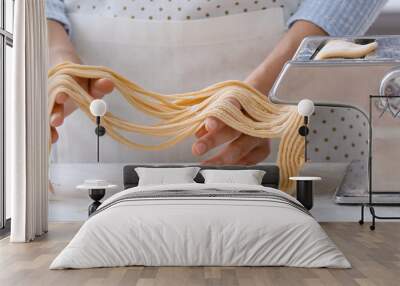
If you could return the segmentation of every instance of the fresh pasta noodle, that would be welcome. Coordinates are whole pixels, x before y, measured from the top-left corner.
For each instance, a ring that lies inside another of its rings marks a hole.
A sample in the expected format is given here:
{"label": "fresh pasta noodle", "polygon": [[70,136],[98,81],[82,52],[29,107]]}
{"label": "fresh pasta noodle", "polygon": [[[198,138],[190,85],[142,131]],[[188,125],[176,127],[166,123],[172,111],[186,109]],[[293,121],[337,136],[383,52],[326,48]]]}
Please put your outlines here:
{"label": "fresh pasta noodle", "polygon": [[[118,142],[132,148],[147,150],[161,150],[172,146],[190,136],[203,127],[205,119],[210,116],[215,117],[222,121],[227,125],[247,135],[263,138],[281,138],[277,163],[280,168],[280,188],[290,193],[292,185],[288,178],[297,174],[304,161],[304,138],[298,134],[298,130],[302,123],[302,117],[298,114],[296,106],[288,105],[279,105],[271,103],[267,97],[245,83],[238,81],[227,81],[215,84],[199,91],[177,94],[164,95],[146,90],[106,67],[88,66],[69,63],[62,63],[49,71],[49,104],[48,113],[50,118],[55,102],[56,95],[61,92],[66,93],[89,118],[95,122],[95,118],[90,112],[90,104],[93,99],[73,78],[78,77],[90,79],[106,78],[112,81],[116,88],[130,105],[151,116],[159,119],[158,124],[148,125],[142,125],[127,121],[107,111],[102,120],[102,124],[106,129],[109,136]],[[120,131],[167,138],[164,142],[157,145],[146,145],[138,143],[122,135]],[[241,110],[225,98],[233,97],[242,105]]]}

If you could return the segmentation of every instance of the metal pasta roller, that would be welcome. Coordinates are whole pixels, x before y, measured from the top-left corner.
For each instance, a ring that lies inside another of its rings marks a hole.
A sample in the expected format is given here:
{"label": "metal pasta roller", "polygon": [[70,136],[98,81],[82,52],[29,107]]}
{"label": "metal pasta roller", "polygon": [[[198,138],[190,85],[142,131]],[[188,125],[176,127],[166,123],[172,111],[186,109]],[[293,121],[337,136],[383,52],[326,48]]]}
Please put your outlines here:
{"label": "metal pasta roller", "polygon": [[[385,87],[389,84],[399,87],[399,82],[394,80],[400,76],[400,36],[375,36],[371,37],[336,38],[332,37],[309,37],[303,40],[292,60],[287,62],[270,92],[270,97],[273,102],[280,103],[297,103],[304,98],[312,99],[317,105],[332,104],[338,106],[349,105],[368,110],[368,95],[376,95],[385,92]],[[376,42],[378,47],[372,52],[360,58],[334,58],[315,60],[318,54],[329,42],[335,40],[342,40],[361,45],[365,45]],[[400,91],[397,89],[386,89],[388,91]]]}
{"label": "metal pasta roller", "polygon": [[[368,189],[372,189],[375,203],[400,202],[400,192],[396,192],[392,185],[397,186],[397,174],[389,171],[397,169],[400,161],[400,154],[394,147],[398,141],[397,136],[400,117],[400,60],[400,36],[371,36],[367,37],[347,37],[343,38],[327,37],[311,37],[304,39],[292,59],[285,64],[269,95],[272,102],[296,104],[306,97],[315,103],[315,112],[310,118],[309,128],[310,133],[305,144],[310,162],[329,169],[330,173],[336,164],[344,164],[346,169],[344,176],[338,172],[335,199],[337,203],[369,203]],[[337,57],[320,59],[319,52],[331,49],[333,41],[348,41],[348,46],[367,45],[375,47],[363,56],[353,58]],[[374,163],[369,165],[370,155],[374,154]],[[371,100],[370,95],[379,96],[377,100]],[[324,176],[317,170],[312,175]],[[368,115],[371,109],[376,116]],[[368,175],[372,164],[372,175]]]}

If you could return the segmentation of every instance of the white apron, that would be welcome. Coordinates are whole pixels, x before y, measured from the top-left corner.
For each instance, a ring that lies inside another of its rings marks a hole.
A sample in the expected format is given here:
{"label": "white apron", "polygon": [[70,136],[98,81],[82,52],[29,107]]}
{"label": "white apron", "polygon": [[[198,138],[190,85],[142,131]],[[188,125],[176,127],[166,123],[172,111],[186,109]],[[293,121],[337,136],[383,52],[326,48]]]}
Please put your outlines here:
{"label": "white apron", "polygon": [[[79,55],[85,64],[106,66],[111,68],[145,88],[163,93],[184,92],[200,89],[217,82],[232,79],[242,80],[263,61],[285,31],[284,20],[282,8],[273,8],[254,12],[206,19],[186,21],[161,21],[134,20],[127,18],[108,18],[80,13],[69,14],[72,26],[72,39]],[[58,163],[94,162],[96,158],[96,136],[94,132],[95,126],[79,109],[68,117],[59,131],[60,138],[54,149],[53,160]],[[172,148],[161,151],[147,151],[130,149],[114,141],[105,135],[101,140],[101,161],[115,163],[149,163],[196,162],[200,159],[192,155],[191,148],[194,138],[185,141]],[[120,117],[131,121],[144,123],[154,122],[130,106],[115,92],[105,97],[109,111]],[[148,138],[135,134],[129,137],[150,144],[160,142],[160,138]]]}

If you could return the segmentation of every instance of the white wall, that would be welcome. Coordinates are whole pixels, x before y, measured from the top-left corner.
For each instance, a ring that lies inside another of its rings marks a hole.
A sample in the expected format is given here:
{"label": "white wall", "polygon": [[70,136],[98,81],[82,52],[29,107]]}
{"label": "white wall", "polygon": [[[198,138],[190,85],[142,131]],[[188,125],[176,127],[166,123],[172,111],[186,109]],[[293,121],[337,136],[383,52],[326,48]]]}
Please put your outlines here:
{"label": "white wall", "polygon": [[389,0],[385,7],[384,6],[383,12],[399,12],[400,14],[400,0]]}
{"label": "white wall", "polygon": [[388,2],[375,22],[366,34],[370,35],[400,35],[400,0],[389,0]]}

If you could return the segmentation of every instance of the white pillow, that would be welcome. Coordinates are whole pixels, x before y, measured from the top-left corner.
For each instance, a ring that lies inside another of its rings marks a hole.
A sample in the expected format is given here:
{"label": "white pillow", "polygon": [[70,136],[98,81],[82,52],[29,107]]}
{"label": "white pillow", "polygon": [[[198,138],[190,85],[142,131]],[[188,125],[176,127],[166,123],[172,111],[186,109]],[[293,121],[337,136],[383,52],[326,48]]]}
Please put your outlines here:
{"label": "white pillow", "polygon": [[242,184],[257,185],[261,185],[264,176],[266,172],[261,170],[223,170],[205,169],[200,172],[204,178],[206,184],[213,183]]}
{"label": "white pillow", "polygon": [[201,168],[197,167],[180,167],[160,168],[156,167],[152,168],[141,167],[137,167],[135,170],[139,177],[139,186],[156,185],[174,184],[195,183],[194,179]]}

